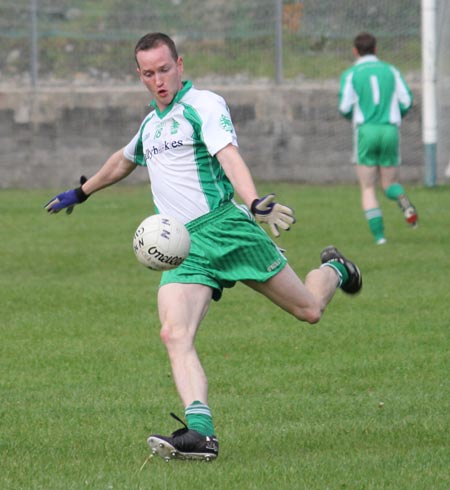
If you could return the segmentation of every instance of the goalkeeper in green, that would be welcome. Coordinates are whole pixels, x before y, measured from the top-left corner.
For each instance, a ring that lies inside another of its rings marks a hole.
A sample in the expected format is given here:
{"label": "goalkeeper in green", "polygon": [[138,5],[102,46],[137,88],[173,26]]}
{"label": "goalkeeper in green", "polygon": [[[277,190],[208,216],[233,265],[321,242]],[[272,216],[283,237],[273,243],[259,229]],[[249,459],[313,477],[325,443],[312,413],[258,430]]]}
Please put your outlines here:
{"label": "goalkeeper in green", "polygon": [[356,58],[354,65],[345,71],[341,77],[339,95],[339,112],[345,117],[352,120],[354,131],[354,148],[353,161],[356,165],[356,170],[361,190],[362,207],[376,244],[386,243],[382,213],[376,194],[376,185],[379,178],[386,197],[397,202],[408,224],[415,227],[418,221],[417,211],[406,196],[404,188],[399,182],[400,151],[399,146],[399,129],[402,119],[412,106],[413,98],[411,91],[398,69],[391,65],[378,59],[376,55],[376,39],[372,34],[363,32],[354,38],[353,52]]}

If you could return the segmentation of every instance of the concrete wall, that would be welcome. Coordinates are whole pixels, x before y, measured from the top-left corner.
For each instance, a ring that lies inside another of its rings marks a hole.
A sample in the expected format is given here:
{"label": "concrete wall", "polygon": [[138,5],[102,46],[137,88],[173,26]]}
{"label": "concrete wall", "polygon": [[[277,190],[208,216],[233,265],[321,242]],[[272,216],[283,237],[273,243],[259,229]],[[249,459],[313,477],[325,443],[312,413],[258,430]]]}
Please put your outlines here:
{"label": "concrete wall", "polygon": [[[148,111],[149,94],[140,86],[112,88],[43,88],[36,91],[0,89],[0,188],[18,188],[65,187],[75,185],[81,174],[92,175],[111,153],[127,143]],[[224,96],[228,103],[238,134],[241,151],[255,178],[263,180],[295,181],[311,183],[350,182],[355,181],[351,158],[351,126],[337,114],[337,85],[333,83],[322,85],[301,83],[297,86],[209,86],[208,88]],[[423,181],[423,157],[420,133],[420,92],[415,88],[416,105],[402,126],[403,181]],[[128,182],[146,182],[148,177],[145,169],[139,169],[128,178]]]}

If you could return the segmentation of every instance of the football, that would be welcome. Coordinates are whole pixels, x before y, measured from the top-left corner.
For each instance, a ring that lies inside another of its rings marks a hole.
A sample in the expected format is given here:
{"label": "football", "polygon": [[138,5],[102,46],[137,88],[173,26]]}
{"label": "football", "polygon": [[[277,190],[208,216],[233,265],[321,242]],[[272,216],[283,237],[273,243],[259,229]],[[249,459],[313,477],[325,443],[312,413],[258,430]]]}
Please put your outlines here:
{"label": "football", "polygon": [[133,240],[133,247],[134,253],[138,261],[147,268],[158,271],[164,271],[176,268],[182,263],[189,254],[191,241],[189,233],[184,225],[180,221],[170,216],[157,214],[146,218],[141,222],[136,231]]}

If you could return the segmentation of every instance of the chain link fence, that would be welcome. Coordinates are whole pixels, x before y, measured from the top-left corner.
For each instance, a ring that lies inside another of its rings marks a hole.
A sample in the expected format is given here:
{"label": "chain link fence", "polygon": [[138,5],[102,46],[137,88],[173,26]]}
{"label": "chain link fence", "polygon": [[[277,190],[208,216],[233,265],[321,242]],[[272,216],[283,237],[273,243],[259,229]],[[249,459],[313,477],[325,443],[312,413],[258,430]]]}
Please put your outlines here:
{"label": "chain link fence", "polygon": [[133,48],[138,38],[149,31],[163,31],[174,37],[192,78],[201,78],[280,81],[336,78],[352,60],[351,41],[360,30],[369,30],[378,36],[381,56],[412,76],[420,73],[420,0],[306,0],[302,1],[262,0],[158,0],[129,0],[125,2],[117,0],[2,0],[0,7],[0,35],[2,46],[0,62],[1,80],[20,85],[69,83],[90,84],[98,82],[125,83],[135,79]]}
{"label": "chain link fence", "polygon": [[[185,61],[185,77],[212,88],[217,85],[242,86],[246,84],[290,84],[300,87],[306,82],[320,83],[329,82],[334,89],[341,73],[353,62],[352,41],[357,32],[368,30],[377,36],[379,57],[399,67],[420,100],[421,82],[421,0],[214,0],[94,0],[2,0],[0,4],[0,87],[18,89],[58,87],[114,87],[139,83],[133,54],[136,41],[148,31],[161,31],[173,36]],[[450,0],[437,0],[437,22],[436,28],[438,53],[437,82],[438,96],[439,160],[448,162],[447,174],[450,179],[450,30]],[[419,127],[414,140],[421,141]]]}

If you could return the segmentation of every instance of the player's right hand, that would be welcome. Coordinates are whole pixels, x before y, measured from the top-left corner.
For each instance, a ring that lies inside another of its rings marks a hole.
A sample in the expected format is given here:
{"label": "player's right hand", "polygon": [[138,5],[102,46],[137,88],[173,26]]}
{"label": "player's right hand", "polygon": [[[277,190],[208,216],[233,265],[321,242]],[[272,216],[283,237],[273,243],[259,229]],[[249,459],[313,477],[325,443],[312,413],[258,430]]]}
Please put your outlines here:
{"label": "player's right hand", "polygon": [[[69,214],[73,211],[74,206],[83,202],[88,199],[89,195],[85,194],[80,185],[78,188],[69,190],[59,194],[50,200],[44,207],[48,213],[52,214],[57,213],[63,209],[66,209],[66,213]],[[80,177],[80,184],[82,185],[87,180],[85,176]]]}

